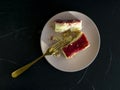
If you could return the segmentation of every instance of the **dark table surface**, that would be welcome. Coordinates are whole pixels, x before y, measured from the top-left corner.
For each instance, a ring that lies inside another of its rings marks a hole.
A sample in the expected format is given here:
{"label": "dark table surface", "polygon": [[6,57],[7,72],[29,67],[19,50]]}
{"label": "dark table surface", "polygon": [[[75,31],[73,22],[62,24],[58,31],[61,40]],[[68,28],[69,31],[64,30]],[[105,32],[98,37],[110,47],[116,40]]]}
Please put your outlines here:
{"label": "dark table surface", "polygon": [[[119,41],[120,36],[119,31],[120,33],[120,0],[107,1],[87,0],[61,0],[57,1],[25,0],[1,0],[0,3],[0,90],[120,90],[120,53],[120,39]],[[33,60],[38,57],[42,54],[40,46],[40,37],[42,29],[44,25],[47,21],[50,18],[54,15],[58,13],[67,10],[78,11],[83,13],[90,17],[94,21],[98,27],[100,33],[101,39],[101,46],[98,55],[93,63],[87,68],[83,70],[77,72],[69,73],[60,71],[52,67],[44,58],[24,73],[19,77],[15,79],[11,78],[10,73],[17,68]]]}

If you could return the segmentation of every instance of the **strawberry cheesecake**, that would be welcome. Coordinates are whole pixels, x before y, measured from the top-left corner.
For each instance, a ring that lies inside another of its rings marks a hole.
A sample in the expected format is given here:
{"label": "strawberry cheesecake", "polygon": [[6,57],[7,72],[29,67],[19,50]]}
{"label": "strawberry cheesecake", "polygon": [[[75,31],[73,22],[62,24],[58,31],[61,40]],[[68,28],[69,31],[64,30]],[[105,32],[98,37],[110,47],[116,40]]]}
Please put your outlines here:
{"label": "strawberry cheesecake", "polygon": [[71,58],[79,52],[83,50],[84,50],[90,46],[90,45],[84,33],[81,33],[77,38],[73,38],[75,39],[69,44],[63,47],[62,46],[62,51],[64,55],[66,58],[66,59]]}
{"label": "strawberry cheesecake", "polygon": [[73,20],[64,20],[59,19],[55,20],[55,25],[54,23],[55,27],[55,32],[61,32],[59,33],[66,31],[70,29],[72,31],[73,31],[77,29],[77,30],[81,30],[82,28],[82,20],[75,19]]}
{"label": "strawberry cheesecake", "polygon": [[81,31],[82,27],[82,20],[75,19],[73,20],[65,20],[57,19],[57,21],[56,19],[54,23],[55,25],[55,32],[62,34],[62,38],[61,36],[62,40],[63,40],[69,37],[72,37],[72,40],[69,42],[71,43],[69,43],[63,47],[61,49],[62,52],[66,58],[67,59],[71,58],[79,52],[83,50],[84,50],[90,46],[90,43],[89,43],[87,38],[85,34],[83,34],[85,33]]}

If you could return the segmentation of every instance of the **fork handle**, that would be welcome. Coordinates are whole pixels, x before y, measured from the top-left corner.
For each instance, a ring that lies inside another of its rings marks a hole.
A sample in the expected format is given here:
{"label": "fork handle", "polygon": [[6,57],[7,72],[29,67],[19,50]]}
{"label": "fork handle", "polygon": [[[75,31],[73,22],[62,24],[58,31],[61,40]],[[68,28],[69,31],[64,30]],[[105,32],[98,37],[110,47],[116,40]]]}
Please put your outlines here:
{"label": "fork handle", "polygon": [[33,61],[19,68],[11,73],[11,76],[14,78],[18,77],[20,75],[25,71],[31,67],[31,66],[37,62],[46,55],[44,53],[43,55],[39,57]]}

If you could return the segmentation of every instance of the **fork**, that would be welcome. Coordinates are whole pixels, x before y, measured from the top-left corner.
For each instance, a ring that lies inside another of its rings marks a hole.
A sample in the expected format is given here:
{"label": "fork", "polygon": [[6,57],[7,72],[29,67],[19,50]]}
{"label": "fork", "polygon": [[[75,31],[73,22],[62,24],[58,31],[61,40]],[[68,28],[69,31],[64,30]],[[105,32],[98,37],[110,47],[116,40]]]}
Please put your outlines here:
{"label": "fork", "polygon": [[37,62],[46,55],[54,55],[58,52],[58,48],[59,49],[63,46],[67,44],[69,42],[66,40],[62,40],[64,41],[59,41],[51,46],[52,47],[48,48],[46,52],[41,56],[29,63],[19,68],[11,73],[11,76],[14,78],[18,77],[20,75],[25,71],[31,67],[31,66]]}

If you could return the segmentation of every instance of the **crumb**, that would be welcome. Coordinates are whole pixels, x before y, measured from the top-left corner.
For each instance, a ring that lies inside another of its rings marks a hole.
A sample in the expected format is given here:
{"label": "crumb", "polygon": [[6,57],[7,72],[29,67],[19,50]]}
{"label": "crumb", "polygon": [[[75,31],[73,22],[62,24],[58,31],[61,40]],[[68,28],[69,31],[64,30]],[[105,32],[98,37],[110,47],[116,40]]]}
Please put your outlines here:
{"label": "crumb", "polygon": [[53,40],[54,36],[52,35],[50,38],[50,40]]}

